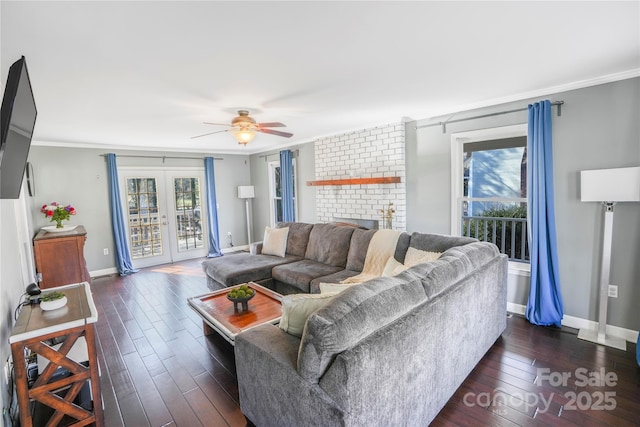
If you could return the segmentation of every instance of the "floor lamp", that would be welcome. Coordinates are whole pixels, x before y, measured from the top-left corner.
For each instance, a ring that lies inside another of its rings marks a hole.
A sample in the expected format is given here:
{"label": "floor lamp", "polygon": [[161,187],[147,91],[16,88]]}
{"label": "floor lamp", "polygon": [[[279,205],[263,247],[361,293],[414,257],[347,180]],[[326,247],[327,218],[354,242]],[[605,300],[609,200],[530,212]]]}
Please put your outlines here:
{"label": "floor lamp", "polygon": [[610,280],[610,273],[613,233],[614,205],[618,202],[640,202],[640,167],[593,170],[581,171],[581,202],[602,202],[604,211],[604,220],[603,243],[600,274],[600,286],[598,330],[584,329],[579,330],[578,338],[616,348],[626,351],[626,340],[606,334],[608,291]]}
{"label": "floor lamp", "polygon": [[252,240],[252,232],[251,234],[252,226],[250,206],[250,200],[255,197],[254,186],[238,186],[238,198],[245,199],[246,207],[247,225],[248,245],[250,245]]}

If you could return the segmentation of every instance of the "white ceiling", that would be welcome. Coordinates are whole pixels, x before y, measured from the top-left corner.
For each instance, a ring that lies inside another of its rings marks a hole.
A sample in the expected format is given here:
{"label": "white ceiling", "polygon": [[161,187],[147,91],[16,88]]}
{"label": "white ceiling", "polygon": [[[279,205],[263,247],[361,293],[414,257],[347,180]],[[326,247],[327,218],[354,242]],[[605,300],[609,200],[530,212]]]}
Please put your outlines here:
{"label": "white ceiling", "polygon": [[[2,85],[10,65],[22,55],[26,57],[38,109],[34,144],[183,151],[253,153],[313,140],[319,137],[402,121],[403,117],[421,119],[601,82],[640,75],[640,1],[504,2],[325,2],[114,1],[30,2],[0,1]],[[281,121],[289,126],[281,129],[295,134],[290,140],[260,133],[248,147],[240,147],[228,132],[195,139],[189,137],[224,128],[204,125],[202,121],[230,122],[239,108],[249,109],[258,122]]]}

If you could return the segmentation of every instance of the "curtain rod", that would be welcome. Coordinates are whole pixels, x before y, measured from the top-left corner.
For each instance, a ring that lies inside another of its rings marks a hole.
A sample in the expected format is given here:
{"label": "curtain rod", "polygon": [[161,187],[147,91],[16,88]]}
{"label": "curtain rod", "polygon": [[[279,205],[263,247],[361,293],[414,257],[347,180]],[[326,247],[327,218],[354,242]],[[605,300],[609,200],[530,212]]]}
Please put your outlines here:
{"label": "curtain rod", "polygon": [[[471,120],[490,117],[517,112],[523,111],[527,111],[529,107],[515,109],[492,113],[476,116],[458,119],[452,120],[446,120],[443,122],[434,123],[425,125],[416,126],[416,129],[437,126],[442,126],[443,133],[446,133],[446,125],[448,124]],[[564,103],[564,101],[557,101],[550,104],[553,106],[557,106],[557,116],[560,117],[561,115],[561,107]]]}
{"label": "curtain rod", "polygon": [[[278,155],[279,153],[279,151],[275,152],[273,152],[257,156],[259,157],[257,158],[265,158],[265,161],[267,157],[274,155]],[[298,149],[295,149],[291,150],[293,154],[297,155],[299,151]]]}
{"label": "curtain rod", "polygon": [[[140,158],[153,158],[162,159],[164,164],[166,159],[183,159],[198,160],[202,160],[206,157],[190,157],[168,156],[162,156],[142,155],[116,155],[116,157]],[[214,157],[214,160],[224,160],[224,158],[222,158]],[[107,157],[107,154],[100,154],[100,156],[105,157]]]}

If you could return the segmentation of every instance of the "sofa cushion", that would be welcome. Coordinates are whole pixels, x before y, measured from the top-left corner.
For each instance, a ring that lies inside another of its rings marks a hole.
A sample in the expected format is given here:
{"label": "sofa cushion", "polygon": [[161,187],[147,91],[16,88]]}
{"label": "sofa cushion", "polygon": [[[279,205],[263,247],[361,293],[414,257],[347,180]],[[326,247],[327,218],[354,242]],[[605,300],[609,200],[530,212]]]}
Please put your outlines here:
{"label": "sofa cushion", "polygon": [[409,246],[411,238],[411,234],[404,232],[399,236],[398,240],[395,253],[394,255],[395,259],[401,263],[404,263],[405,256]]}
{"label": "sofa cushion", "polygon": [[292,263],[275,266],[271,272],[272,278],[276,281],[288,284],[297,288],[302,292],[310,293],[310,282],[315,278],[329,275],[341,270],[342,268],[328,265],[308,259],[304,259]]}
{"label": "sofa cushion", "polygon": [[315,224],[309,236],[309,241],[305,255],[306,259],[331,266],[345,268],[351,238],[354,228],[347,226],[342,226],[331,224]]}
{"label": "sofa cushion", "polygon": [[289,228],[289,232],[287,242],[287,247],[286,254],[297,256],[303,258],[306,252],[309,240],[309,236],[314,224],[310,224],[298,222],[282,222],[277,225],[278,228]]}
{"label": "sofa cushion", "polygon": [[320,283],[339,283],[344,280],[357,275],[360,274],[360,271],[356,271],[345,269],[332,274],[326,276],[322,276],[314,279],[310,282],[310,293],[320,293]]}
{"label": "sofa cushion", "polygon": [[409,247],[406,254],[405,259],[404,265],[407,267],[411,267],[418,264],[437,260],[442,254],[441,252],[424,251],[411,247]]}
{"label": "sofa cushion", "polygon": [[343,291],[350,288],[356,284],[350,284],[328,283],[322,282],[318,284],[320,289],[320,294],[326,294],[330,293],[335,294]]}
{"label": "sofa cushion", "polygon": [[266,226],[263,241],[262,254],[267,255],[272,255],[282,257],[286,256],[287,242],[287,238],[289,230],[289,227],[277,228],[273,228]]}
{"label": "sofa cushion", "polygon": [[353,346],[365,337],[407,313],[427,299],[421,280],[415,275],[404,272],[397,276],[375,279],[348,289],[335,296],[332,301],[309,317],[301,341],[298,360],[298,371],[303,378],[316,383],[337,354]]}
{"label": "sofa cushion", "polygon": [[412,232],[409,246],[423,251],[438,252],[443,252],[452,247],[465,245],[469,243],[477,242],[478,240],[474,238],[435,234],[429,234],[414,232],[413,234]]}
{"label": "sofa cushion", "polygon": [[429,298],[433,298],[455,283],[472,273],[480,266],[487,263],[492,259],[500,255],[498,248],[494,244],[487,242],[475,242],[462,246],[452,247],[443,253],[438,260],[425,264],[420,264],[406,271],[422,277],[422,283]]}
{"label": "sofa cushion", "polygon": [[383,270],[382,275],[383,277],[387,277],[394,276],[405,270],[407,268],[401,263],[394,258],[396,257],[390,257],[387,261]]}
{"label": "sofa cushion", "polygon": [[216,281],[226,286],[231,286],[242,283],[270,278],[272,269],[275,266],[300,260],[300,257],[291,256],[279,257],[268,255],[254,255],[244,252],[233,254],[228,254],[221,257],[206,260],[202,262],[203,269],[207,275]]}
{"label": "sofa cushion", "polygon": [[279,324],[280,329],[294,336],[301,337],[303,332],[304,326],[309,316],[316,311],[333,298],[336,292],[311,295],[309,294],[296,294],[283,296],[281,301],[282,305],[282,317]]}
{"label": "sofa cushion", "polygon": [[355,271],[362,272],[369,244],[373,236],[377,230],[365,230],[356,228],[353,232],[350,242],[346,265],[346,269]]}

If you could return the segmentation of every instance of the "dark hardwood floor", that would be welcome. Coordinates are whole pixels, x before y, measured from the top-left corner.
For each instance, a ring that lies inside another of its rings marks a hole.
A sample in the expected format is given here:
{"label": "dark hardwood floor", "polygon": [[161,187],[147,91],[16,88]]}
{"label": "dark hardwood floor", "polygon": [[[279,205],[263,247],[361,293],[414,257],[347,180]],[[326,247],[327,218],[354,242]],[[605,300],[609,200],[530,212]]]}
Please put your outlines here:
{"label": "dark hardwood floor", "polygon": [[[233,347],[217,335],[203,336],[201,319],[187,306],[186,298],[209,292],[199,259],[144,269],[132,276],[96,278],[92,282],[92,289],[99,316],[97,331],[106,426],[243,426],[247,423],[239,407]],[[578,340],[576,330],[535,327],[519,316],[510,316],[507,329],[442,410],[431,425],[438,426],[605,426],[640,426],[640,370],[635,361],[635,344],[629,344],[626,352]]]}

